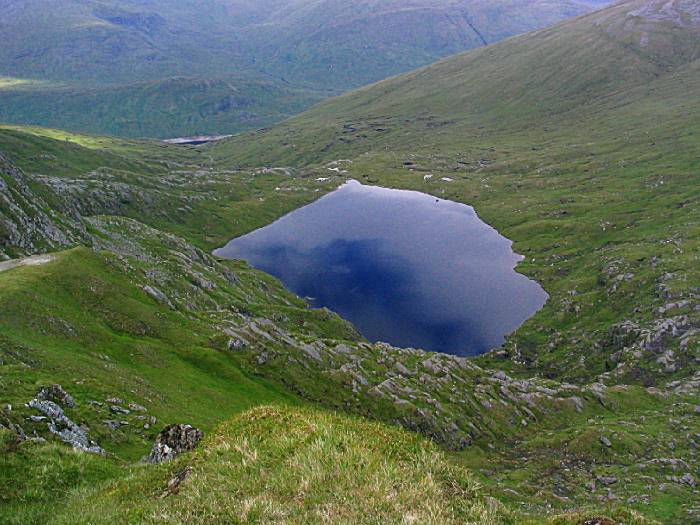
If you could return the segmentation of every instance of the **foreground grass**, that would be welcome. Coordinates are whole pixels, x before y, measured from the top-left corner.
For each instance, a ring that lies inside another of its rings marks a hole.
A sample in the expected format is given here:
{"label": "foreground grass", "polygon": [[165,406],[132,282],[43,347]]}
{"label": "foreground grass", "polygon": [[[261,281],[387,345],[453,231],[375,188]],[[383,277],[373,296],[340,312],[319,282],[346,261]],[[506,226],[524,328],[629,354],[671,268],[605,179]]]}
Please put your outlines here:
{"label": "foreground grass", "polygon": [[69,495],[78,488],[90,486],[105,480],[114,479],[124,474],[125,465],[118,461],[76,451],[62,444],[56,443],[42,445],[28,442],[19,443],[13,433],[8,430],[0,430],[0,489],[3,493],[0,497],[0,524],[35,524],[46,523],[57,507],[61,506]]}
{"label": "foreground grass", "polygon": [[[469,472],[451,462],[438,448],[418,436],[388,426],[308,408],[263,406],[239,415],[216,428],[195,452],[181,456],[172,463],[159,466],[119,465],[109,460],[52,447],[24,444],[9,465],[26,467],[16,476],[25,493],[45,497],[53,475],[64,481],[70,473],[81,477],[84,483],[62,493],[51,513],[40,517],[50,524],[150,524],[171,523],[194,524],[398,524],[452,525],[469,523],[488,524],[530,523],[529,518],[517,515],[485,494]],[[547,523],[570,525],[601,513],[569,514],[548,519]],[[632,514],[609,510],[610,514],[630,525],[646,522]],[[21,512],[9,518],[8,523],[34,523],[36,518]],[[168,489],[169,481],[182,472],[188,473],[180,485]],[[39,462],[50,477],[35,476]]]}
{"label": "foreground grass", "polygon": [[[197,453],[157,471],[142,468],[126,479],[85,495],[90,510],[78,512],[86,502],[70,507],[56,523],[269,523],[309,524],[314,523],[398,523],[403,522],[449,524],[476,521],[480,523],[503,523],[512,522],[505,510],[496,504],[489,505],[478,494],[478,486],[464,471],[454,467],[434,448],[415,436],[385,426],[313,411],[263,407],[247,413],[219,427]],[[183,484],[177,496],[161,499],[154,497],[162,492],[168,478],[190,465],[193,473]]]}

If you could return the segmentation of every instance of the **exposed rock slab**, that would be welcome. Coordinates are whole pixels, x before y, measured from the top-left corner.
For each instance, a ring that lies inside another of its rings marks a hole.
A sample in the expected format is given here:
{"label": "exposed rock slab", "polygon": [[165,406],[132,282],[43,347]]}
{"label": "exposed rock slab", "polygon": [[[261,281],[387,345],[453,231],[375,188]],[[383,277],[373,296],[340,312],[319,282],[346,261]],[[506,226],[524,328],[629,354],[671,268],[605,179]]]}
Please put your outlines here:
{"label": "exposed rock slab", "polygon": [[175,424],[167,427],[160,432],[146,461],[152,464],[156,464],[170,461],[176,457],[180,453],[192,450],[197,446],[204,436],[202,431],[190,425],[184,424]]}

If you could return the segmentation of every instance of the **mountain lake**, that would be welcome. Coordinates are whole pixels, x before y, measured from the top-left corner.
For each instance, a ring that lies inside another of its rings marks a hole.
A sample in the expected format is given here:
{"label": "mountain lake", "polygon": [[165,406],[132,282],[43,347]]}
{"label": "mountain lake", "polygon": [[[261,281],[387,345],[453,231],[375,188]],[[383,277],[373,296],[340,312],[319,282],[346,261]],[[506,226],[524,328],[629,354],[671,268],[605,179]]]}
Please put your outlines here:
{"label": "mountain lake", "polygon": [[539,284],[516,272],[515,267],[522,257],[512,251],[512,243],[479,218],[472,207],[414,191],[396,190],[364,185],[351,181],[316,201],[285,216],[267,226],[235,239],[213,253],[219,257],[244,260],[281,280],[288,289],[309,300],[312,307],[327,307],[354,324],[368,340],[464,356],[476,355],[502,345],[504,338],[543,306],[548,296]]}

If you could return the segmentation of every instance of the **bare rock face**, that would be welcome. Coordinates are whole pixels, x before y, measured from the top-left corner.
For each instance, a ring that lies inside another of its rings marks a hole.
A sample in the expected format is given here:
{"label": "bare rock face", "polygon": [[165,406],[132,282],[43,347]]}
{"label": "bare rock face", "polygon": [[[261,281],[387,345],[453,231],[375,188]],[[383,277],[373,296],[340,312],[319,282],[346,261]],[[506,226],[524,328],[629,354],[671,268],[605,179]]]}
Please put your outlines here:
{"label": "bare rock face", "polygon": [[204,435],[202,431],[190,425],[181,424],[167,426],[157,437],[150,454],[146,460],[148,463],[155,464],[171,461],[180,453],[194,449],[202,439]]}
{"label": "bare rock face", "polygon": [[31,180],[20,170],[10,164],[9,160],[0,154],[0,260],[22,257],[52,250],[62,249],[77,244],[87,237],[84,226],[76,210],[64,202],[56,208],[50,207],[40,194],[32,189]]}

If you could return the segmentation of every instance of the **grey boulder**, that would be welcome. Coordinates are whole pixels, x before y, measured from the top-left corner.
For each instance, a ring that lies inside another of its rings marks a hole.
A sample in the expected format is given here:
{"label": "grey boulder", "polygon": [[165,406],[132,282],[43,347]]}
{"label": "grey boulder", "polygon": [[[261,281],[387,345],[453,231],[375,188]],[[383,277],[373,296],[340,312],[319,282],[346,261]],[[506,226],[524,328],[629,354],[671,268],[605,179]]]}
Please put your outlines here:
{"label": "grey boulder", "polygon": [[176,457],[180,453],[192,450],[197,446],[202,439],[204,435],[202,431],[190,425],[182,424],[178,424],[168,426],[158,434],[152,449],[146,461],[152,464],[156,464],[170,461]]}

